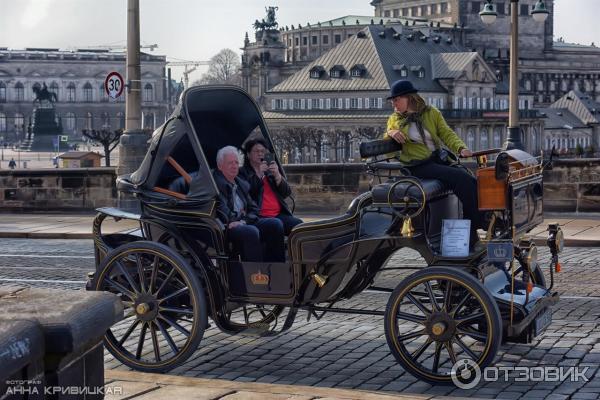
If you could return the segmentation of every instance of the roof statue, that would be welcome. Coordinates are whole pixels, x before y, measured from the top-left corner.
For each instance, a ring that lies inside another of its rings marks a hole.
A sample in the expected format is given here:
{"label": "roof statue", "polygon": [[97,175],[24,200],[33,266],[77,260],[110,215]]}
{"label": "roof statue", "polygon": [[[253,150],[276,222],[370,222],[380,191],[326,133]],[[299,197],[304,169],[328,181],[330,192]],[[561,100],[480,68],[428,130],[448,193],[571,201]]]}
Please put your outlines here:
{"label": "roof statue", "polygon": [[275,12],[278,10],[278,6],[271,6],[265,8],[267,14],[266,19],[262,19],[261,21],[257,20],[255,22],[253,25],[256,31],[263,30],[261,31],[275,29],[279,26],[276,20]]}

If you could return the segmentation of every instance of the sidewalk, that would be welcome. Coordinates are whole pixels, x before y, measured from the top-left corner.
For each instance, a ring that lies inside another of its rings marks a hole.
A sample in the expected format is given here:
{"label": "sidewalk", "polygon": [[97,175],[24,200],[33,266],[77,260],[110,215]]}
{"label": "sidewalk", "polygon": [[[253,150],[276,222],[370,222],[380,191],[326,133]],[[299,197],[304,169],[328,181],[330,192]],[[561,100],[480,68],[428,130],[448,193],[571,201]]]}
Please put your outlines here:
{"label": "sidewalk", "polygon": [[[64,239],[92,239],[92,232],[93,214],[0,214],[0,238]],[[554,218],[548,216],[543,223],[529,233],[535,240],[538,245],[545,245],[547,237],[546,230],[549,223],[558,222],[561,226],[565,236],[565,245],[572,247],[591,247],[600,246],[600,218],[570,216]],[[117,223],[108,217],[103,224],[103,233],[110,233],[123,231],[134,230],[139,226],[133,221],[124,220]],[[307,222],[329,217],[324,215],[297,215]]]}
{"label": "sidewalk", "polygon": [[105,370],[105,380],[106,400],[128,399],[143,400],[160,400],[168,398],[178,399],[227,400],[317,400],[334,400],[338,399],[359,400],[426,400],[459,399],[456,397],[425,395],[401,395],[350,389],[339,389],[331,388],[246,382],[173,376],[165,374],[155,374],[116,370]]}

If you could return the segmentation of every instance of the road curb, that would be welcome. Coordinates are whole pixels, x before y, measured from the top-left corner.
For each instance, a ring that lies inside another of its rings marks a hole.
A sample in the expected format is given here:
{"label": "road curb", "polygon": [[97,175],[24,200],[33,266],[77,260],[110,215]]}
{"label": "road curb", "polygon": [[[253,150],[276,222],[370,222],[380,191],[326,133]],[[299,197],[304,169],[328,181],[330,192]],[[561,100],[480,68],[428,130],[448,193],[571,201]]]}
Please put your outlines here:
{"label": "road curb", "polygon": [[198,387],[198,392],[202,394],[202,390],[226,389],[236,392],[298,396],[304,396],[308,395],[314,398],[365,400],[390,400],[394,399],[409,400],[420,400],[440,398],[449,399],[454,398],[445,396],[395,394],[351,389],[328,388],[311,386],[285,385],[266,383],[232,381],[221,379],[211,379],[175,376],[170,375],[118,370],[105,370],[105,381],[108,387],[111,382],[144,382],[156,384],[156,389],[168,385],[190,387]]}

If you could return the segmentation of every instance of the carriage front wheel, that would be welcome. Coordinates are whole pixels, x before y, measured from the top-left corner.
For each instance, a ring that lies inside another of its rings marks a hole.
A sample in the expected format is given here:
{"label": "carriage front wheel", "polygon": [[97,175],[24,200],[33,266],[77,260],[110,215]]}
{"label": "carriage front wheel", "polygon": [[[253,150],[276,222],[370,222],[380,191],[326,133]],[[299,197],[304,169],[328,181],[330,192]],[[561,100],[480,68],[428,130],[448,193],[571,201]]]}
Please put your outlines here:
{"label": "carriage front wheel", "polygon": [[111,251],[100,264],[95,290],[112,292],[120,297],[125,309],[124,319],[109,329],[105,336],[105,347],[122,363],[134,369],[149,372],[166,372],[186,361],[198,347],[207,324],[207,306],[204,291],[194,271],[180,255],[163,244],[145,241],[139,241],[123,245]]}
{"label": "carriage front wheel", "polygon": [[452,383],[452,376],[467,359],[474,368],[474,362],[481,370],[493,362],[501,342],[502,328],[501,316],[495,300],[478,279],[455,267],[431,267],[419,271],[405,278],[395,289],[389,299],[384,317],[386,339],[393,355],[405,370],[420,379],[435,384]]}

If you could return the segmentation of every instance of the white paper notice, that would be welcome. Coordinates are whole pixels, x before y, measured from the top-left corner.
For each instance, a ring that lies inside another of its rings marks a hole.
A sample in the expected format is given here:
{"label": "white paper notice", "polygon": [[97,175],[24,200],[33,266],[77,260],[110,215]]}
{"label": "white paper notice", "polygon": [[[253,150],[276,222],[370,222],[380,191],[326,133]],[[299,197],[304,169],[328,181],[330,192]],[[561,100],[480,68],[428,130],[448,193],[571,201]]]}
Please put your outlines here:
{"label": "white paper notice", "polygon": [[470,227],[471,221],[462,219],[444,219],[442,226],[442,238],[441,242],[442,248],[442,255],[449,257],[468,257],[469,251]]}

